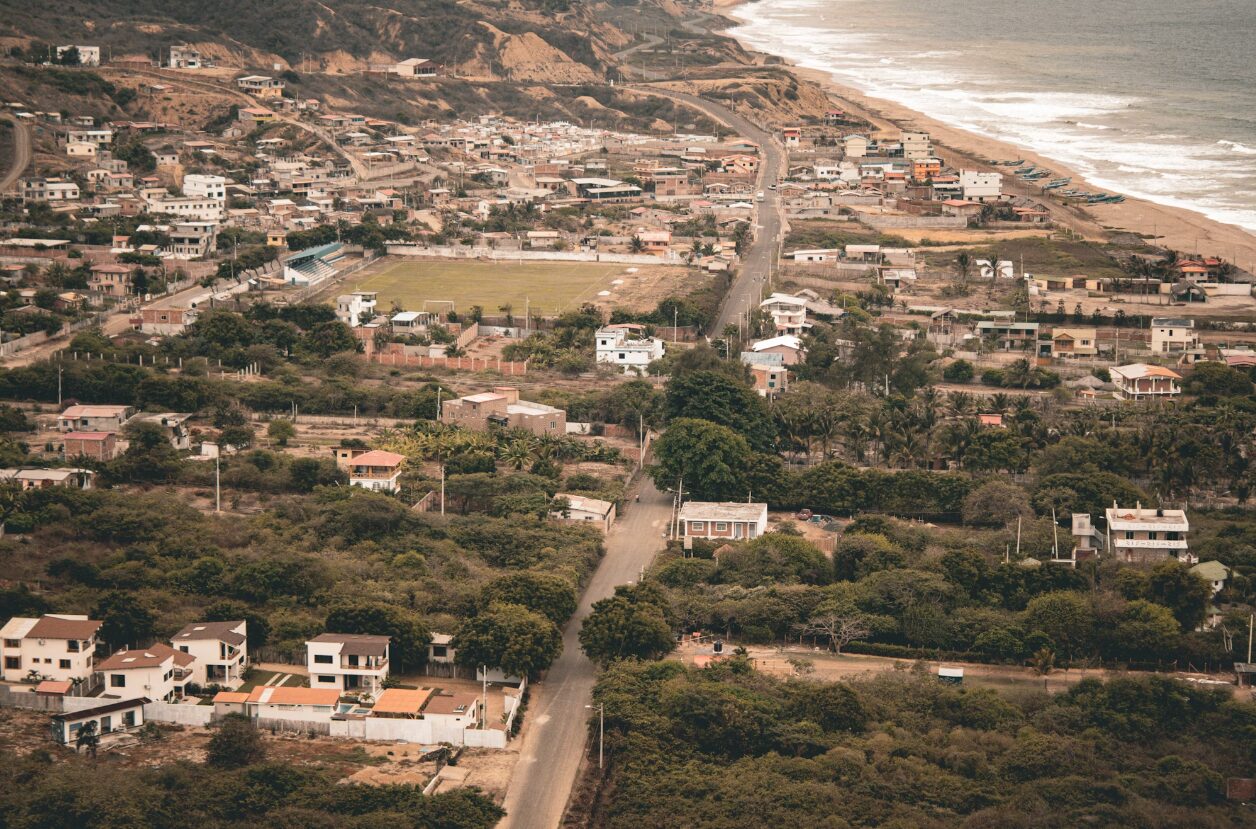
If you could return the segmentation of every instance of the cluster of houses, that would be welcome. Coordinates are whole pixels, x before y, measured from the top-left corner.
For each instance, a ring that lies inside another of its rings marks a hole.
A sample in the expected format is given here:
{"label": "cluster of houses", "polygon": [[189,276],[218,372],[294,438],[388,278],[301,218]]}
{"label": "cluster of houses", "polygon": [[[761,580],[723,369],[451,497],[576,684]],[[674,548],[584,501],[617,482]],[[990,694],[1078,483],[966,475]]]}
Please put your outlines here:
{"label": "cluster of houses", "polygon": [[[239,713],[258,721],[304,723],[370,718],[424,720],[422,729],[386,731],[388,737],[423,742],[459,741],[462,730],[501,727],[501,723],[485,723],[487,698],[470,692],[435,688],[385,688],[390,669],[389,636],[323,633],[305,642],[308,685],[260,684],[241,690],[250,666],[246,621],[197,622],[185,626],[166,642],[118,650],[104,658],[98,657],[100,621],[77,615],[51,614],[36,618],[14,617],[0,628],[0,678],[10,690],[79,701],[76,705],[62,704],[61,711],[52,717],[53,735],[59,742],[73,744],[80,730],[92,722],[99,734],[131,730],[150,720],[172,716],[151,703],[200,703],[195,694],[212,693],[213,717]],[[456,654],[449,635],[435,634],[427,651],[430,665],[452,667]],[[503,697],[507,714],[518,706],[521,690],[507,689]],[[491,671],[478,677],[484,681],[520,683]]]}

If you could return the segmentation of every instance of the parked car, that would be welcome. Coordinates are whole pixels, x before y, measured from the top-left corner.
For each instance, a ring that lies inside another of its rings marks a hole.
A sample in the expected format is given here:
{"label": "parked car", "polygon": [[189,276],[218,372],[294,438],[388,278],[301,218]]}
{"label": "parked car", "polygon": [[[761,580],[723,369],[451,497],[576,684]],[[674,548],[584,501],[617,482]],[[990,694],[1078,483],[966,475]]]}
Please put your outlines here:
{"label": "parked car", "polygon": [[795,514],[796,520],[803,521],[808,521],[813,517],[813,512],[809,509],[803,509]]}

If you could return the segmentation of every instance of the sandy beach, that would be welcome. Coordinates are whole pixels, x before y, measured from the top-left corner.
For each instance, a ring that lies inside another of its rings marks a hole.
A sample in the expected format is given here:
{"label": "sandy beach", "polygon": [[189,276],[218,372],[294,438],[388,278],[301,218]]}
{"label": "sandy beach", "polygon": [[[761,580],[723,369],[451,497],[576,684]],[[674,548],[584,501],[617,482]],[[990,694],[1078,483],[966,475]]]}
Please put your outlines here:
{"label": "sandy beach", "polygon": [[[1043,198],[1044,203],[1055,204],[1054,214],[1088,238],[1102,241],[1112,232],[1125,231],[1155,238],[1157,244],[1183,253],[1222,257],[1256,274],[1256,236],[1243,228],[1219,222],[1193,211],[1124,195],[1128,198],[1123,204],[1088,205],[1084,209]],[[898,130],[905,128],[929,132],[946,162],[956,167],[992,169],[986,162],[992,159],[1023,159],[1073,179],[1070,187],[1113,193],[1120,191],[1088,183],[1085,177],[1061,163],[1013,144],[960,129],[889,100],[867,96],[858,90],[839,83],[824,71],[797,67],[782,57],[788,69],[799,77],[820,85],[852,113],[867,118],[876,128],[874,134],[897,137]],[[740,0],[715,0],[714,7],[725,17],[735,21]],[[1014,176],[1007,176],[1008,183],[1017,185],[1021,193],[1027,190]],[[741,45],[752,54],[764,53],[744,41]],[[725,33],[735,38],[735,31]]]}

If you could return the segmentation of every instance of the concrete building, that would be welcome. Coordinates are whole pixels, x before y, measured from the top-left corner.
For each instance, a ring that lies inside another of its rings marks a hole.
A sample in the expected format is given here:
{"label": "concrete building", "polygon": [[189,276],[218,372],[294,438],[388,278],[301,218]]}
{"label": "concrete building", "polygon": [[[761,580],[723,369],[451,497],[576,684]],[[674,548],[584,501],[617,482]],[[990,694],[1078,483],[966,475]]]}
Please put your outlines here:
{"label": "concrete building", "polygon": [[985,172],[965,170],[960,170],[960,183],[963,200],[983,203],[997,201],[1002,197],[1002,174],[995,172]]}
{"label": "concrete building", "polygon": [[597,363],[614,365],[623,367],[626,373],[636,370],[644,371],[650,363],[663,357],[666,349],[661,338],[644,336],[644,326],[630,324],[607,325],[595,333]]}
{"label": "concrete building", "polygon": [[95,668],[94,655],[97,633],[102,623],[84,616],[57,614],[37,618],[13,617],[0,630],[0,678],[7,682],[21,682],[31,676],[92,686]]}
{"label": "concrete building", "polygon": [[613,502],[570,493],[557,493],[555,499],[565,499],[569,505],[565,511],[551,513],[551,518],[562,522],[573,523],[591,523],[604,533],[608,532],[616,517],[616,510]]}
{"label": "concrete building", "polygon": [[132,730],[144,725],[143,705],[151,701],[148,697],[121,700],[106,700],[102,704],[83,709],[56,713],[51,716],[51,731],[53,739],[61,745],[75,746],[81,729],[93,723],[98,736]]}
{"label": "concrete building", "polygon": [[58,429],[63,432],[85,431],[118,432],[134,413],[134,407],[126,405],[72,405],[63,410],[58,416]]}
{"label": "concrete building", "polygon": [[226,178],[218,175],[198,174],[188,174],[183,181],[183,191],[186,196],[195,198],[216,200],[222,202],[226,201]]}
{"label": "concrete building", "polygon": [[310,689],[333,690],[344,692],[364,692],[374,696],[381,691],[389,672],[389,637],[359,634],[324,633],[306,642]]}
{"label": "concrete building", "polygon": [[437,73],[437,65],[431,60],[419,58],[410,58],[391,65],[389,69],[390,74],[405,78],[412,78],[435,77]]}
{"label": "concrete building", "polygon": [[1162,318],[1152,318],[1150,328],[1150,349],[1155,355],[1167,354],[1180,355],[1182,362],[1192,363],[1203,358],[1204,353],[1193,319],[1181,318]]}
{"label": "concrete building", "polygon": [[103,677],[103,694],[128,699],[141,697],[156,701],[172,701],[184,695],[184,688],[191,679],[195,656],[158,642],[150,647],[119,650],[98,665],[98,671]]}
{"label": "concrete building", "polygon": [[933,149],[929,133],[902,131],[901,136],[901,142],[904,158],[913,161],[928,159],[933,156]]}
{"label": "concrete building", "polygon": [[252,75],[237,78],[237,85],[240,90],[260,98],[281,98],[286,83],[280,79],[273,78],[268,76]]}
{"label": "concrete building", "polygon": [[100,47],[96,46],[80,45],[62,45],[56,47],[56,57],[59,62],[63,61],[67,52],[72,49],[76,50],[78,58],[78,65],[92,67],[100,65],[101,59],[101,54]]}
{"label": "concrete building", "polygon": [[1174,557],[1187,563],[1193,563],[1189,554],[1187,537],[1190,527],[1185,511],[1180,509],[1144,508],[1139,504],[1134,508],[1121,508],[1114,502],[1113,507],[1106,510],[1107,536],[1110,540],[1111,552],[1120,562],[1157,562],[1169,557]]}
{"label": "concrete building", "polygon": [[354,293],[337,296],[337,302],[336,315],[338,320],[351,327],[356,327],[370,321],[375,315],[377,303],[377,292],[371,291],[355,291]]}
{"label": "concrete building", "polygon": [[178,46],[170,48],[167,64],[168,68],[175,69],[199,69],[203,67],[200,51],[189,46]]}
{"label": "concrete building", "polygon": [[497,387],[492,391],[443,402],[439,418],[444,423],[478,431],[485,431],[491,427],[506,428],[520,428],[538,435],[551,434],[562,436],[566,434],[566,414],[563,410],[543,404],[520,400],[518,389],[511,387]]}
{"label": "concrete building", "polygon": [[243,682],[243,673],[248,664],[247,623],[242,621],[199,622],[187,625],[170,639],[171,647],[195,657],[195,661],[191,666],[191,681],[202,686],[213,684],[229,689],[238,688]]}
{"label": "concrete building", "polygon": [[799,335],[807,326],[807,302],[805,298],[781,293],[773,293],[761,302],[759,308],[772,317],[775,329],[778,334],[786,334]]}
{"label": "concrete building", "polygon": [[1051,356],[1055,359],[1067,360],[1072,359],[1093,359],[1097,354],[1097,328],[1057,328],[1052,331],[1051,338]]}

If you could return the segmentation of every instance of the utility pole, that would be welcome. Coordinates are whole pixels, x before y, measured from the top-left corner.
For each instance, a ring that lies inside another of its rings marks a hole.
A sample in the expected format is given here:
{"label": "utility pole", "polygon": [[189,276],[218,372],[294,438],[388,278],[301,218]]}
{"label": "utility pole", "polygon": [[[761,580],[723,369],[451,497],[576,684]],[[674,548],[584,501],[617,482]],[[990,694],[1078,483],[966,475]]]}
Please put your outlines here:
{"label": "utility pole", "polygon": [[[220,454],[215,455],[215,513],[221,513],[220,487]],[[219,453],[221,452],[221,446],[219,446]]]}
{"label": "utility pole", "polygon": [[60,407],[62,404],[62,379],[63,369],[59,364],[58,369],[58,406]]}
{"label": "utility pole", "polygon": [[483,704],[481,723],[481,730],[488,728],[487,727],[487,665],[481,665],[482,689],[482,706]]}
{"label": "utility pole", "polygon": [[604,704],[600,704],[594,705],[585,705],[586,709],[597,710],[599,714],[599,769],[604,768]]}

